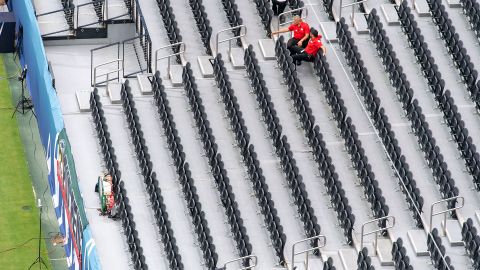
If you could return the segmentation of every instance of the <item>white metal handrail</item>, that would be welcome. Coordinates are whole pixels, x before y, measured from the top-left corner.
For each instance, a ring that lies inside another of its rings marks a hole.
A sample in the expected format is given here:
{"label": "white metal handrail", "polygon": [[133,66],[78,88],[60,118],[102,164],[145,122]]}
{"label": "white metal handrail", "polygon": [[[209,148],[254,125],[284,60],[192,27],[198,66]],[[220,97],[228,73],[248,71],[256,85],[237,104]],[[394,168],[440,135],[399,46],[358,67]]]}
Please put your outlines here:
{"label": "white metal handrail", "polygon": [[308,17],[308,9],[305,5],[305,7],[303,7],[287,11],[284,12],[278,15],[277,25],[276,29],[277,31],[280,30],[280,26],[292,23],[293,21],[293,17],[289,20],[285,20],[285,21],[281,23],[279,19],[283,16],[285,19],[286,15],[294,13],[301,11],[300,13],[301,18],[304,19]]}
{"label": "white metal handrail", "polygon": [[[376,254],[378,239],[378,232],[380,232],[394,227],[395,223],[395,217],[393,216],[387,216],[369,221],[368,221],[362,224],[361,230],[361,234],[360,251],[363,247],[364,240],[364,236],[372,234],[375,234],[374,249],[374,254]],[[376,229],[365,233],[364,229],[366,225],[374,223],[377,223],[384,220],[386,221],[385,227]]]}
{"label": "white metal handrail", "polygon": [[356,6],[368,1],[369,0],[364,0],[348,4],[344,5],[342,5],[343,1],[344,0],[340,0],[339,21],[342,15],[342,9],[348,7],[352,6],[351,21],[353,27],[354,25],[355,9],[355,5]]}
{"label": "white metal handrail", "polygon": [[[453,197],[437,201],[437,202],[432,203],[430,211],[429,231],[430,230],[431,231],[433,227],[432,226],[433,217],[437,215],[444,214],[444,223],[442,227],[444,236],[446,233],[446,223],[447,213],[462,208],[464,205],[465,200],[463,196],[457,196]],[[461,203],[460,205],[456,205],[450,208],[435,213],[433,212],[435,205],[437,205],[441,203],[453,201],[459,199],[460,199]]]}
{"label": "white metal handrail", "polygon": [[[231,41],[238,38],[244,37],[247,33],[247,29],[245,25],[239,25],[237,26],[221,30],[216,34],[215,53],[219,54],[218,53],[218,48],[220,43],[227,42],[228,40],[229,46],[228,54],[230,57],[231,49]],[[234,34],[234,36],[232,37],[227,38],[223,40],[219,40],[219,37],[221,33],[226,32],[232,30],[236,30],[234,29],[239,29],[239,30],[238,34]],[[244,30],[242,34],[242,29]]]}
{"label": "white metal handrail", "polygon": [[[168,45],[158,48],[155,52],[155,71],[157,71],[158,63],[158,61],[167,58],[168,60],[167,71],[167,75],[170,80],[171,59],[171,57],[175,56],[182,55],[185,53],[186,47],[185,43],[181,42],[180,42]],[[176,46],[178,46],[178,52],[175,52],[165,56],[158,58],[158,53],[159,51],[167,48],[172,48]]]}
{"label": "white metal handrail", "polygon": [[[96,85],[97,77],[107,76],[110,74],[117,72],[117,80],[120,81],[120,72],[123,68],[123,59],[116,59],[114,60],[100,64],[94,67],[94,71],[93,86],[95,87]],[[118,68],[114,70],[109,71],[104,73],[102,73],[97,76],[97,69],[100,67],[112,64],[114,63],[117,63]],[[122,65],[120,66],[119,64],[121,63]]]}
{"label": "white metal handrail", "polygon": [[[292,248],[292,254],[291,269],[289,270],[294,270],[295,259],[295,255],[306,254],[305,263],[306,266],[305,269],[308,269],[308,265],[309,259],[308,252],[318,250],[326,245],[326,237],[323,235],[318,235],[313,237],[312,237],[297,241],[297,242],[293,243]],[[306,242],[313,240],[318,240],[315,242],[317,246],[310,248],[301,251],[295,252],[295,246],[298,244]]]}
{"label": "white metal handrail", "polygon": [[253,265],[251,265],[237,269],[240,270],[250,270],[257,266],[258,259],[256,255],[249,255],[247,256],[246,256],[231,260],[226,262],[224,265],[223,269],[227,270],[227,265],[232,263],[234,262],[241,261],[246,259],[251,260],[253,261]]}

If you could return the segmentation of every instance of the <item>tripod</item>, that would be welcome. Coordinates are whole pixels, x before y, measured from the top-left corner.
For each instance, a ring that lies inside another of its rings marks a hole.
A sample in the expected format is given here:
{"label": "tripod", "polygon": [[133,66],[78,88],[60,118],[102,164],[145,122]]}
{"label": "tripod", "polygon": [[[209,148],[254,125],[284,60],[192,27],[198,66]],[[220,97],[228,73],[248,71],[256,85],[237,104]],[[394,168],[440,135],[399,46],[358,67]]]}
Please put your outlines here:
{"label": "tripod", "polygon": [[48,268],[45,262],[41,256],[41,252],[40,254],[41,249],[42,233],[42,229],[41,231],[42,225],[41,217],[42,215],[42,206],[40,198],[39,200],[38,198],[39,216],[39,227],[38,246],[38,255],[36,259],[30,266],[28,269],[30,270],[35,264],[39,264],[39,268],[40,270],[42,269],[42,265],[44,265],[47,270]]}
{"label": "tripod", "polygon": [[25,67],[18,79],[21,83],[22,88],[20,100],[18,102],[12,115],[12,119],[14,117],[16,112],[17,112],[24,114],[27,111],[31,109],[34,115],[33,109],[33,105],[31,99],[27,98],[25,95],[25,80],[27,72],[27,66],[25,66]]}

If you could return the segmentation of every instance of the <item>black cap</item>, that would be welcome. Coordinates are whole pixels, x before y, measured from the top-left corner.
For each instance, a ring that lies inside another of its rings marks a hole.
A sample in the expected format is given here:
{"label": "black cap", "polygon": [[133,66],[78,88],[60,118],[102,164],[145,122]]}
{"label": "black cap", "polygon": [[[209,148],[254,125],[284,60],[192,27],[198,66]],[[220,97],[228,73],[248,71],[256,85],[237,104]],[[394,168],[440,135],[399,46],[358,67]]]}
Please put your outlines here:
{"label": "black cap", "polygon": [[319,36],[318,35],[318,31],[312,27],[310,30],[310,33],[315,37]]}

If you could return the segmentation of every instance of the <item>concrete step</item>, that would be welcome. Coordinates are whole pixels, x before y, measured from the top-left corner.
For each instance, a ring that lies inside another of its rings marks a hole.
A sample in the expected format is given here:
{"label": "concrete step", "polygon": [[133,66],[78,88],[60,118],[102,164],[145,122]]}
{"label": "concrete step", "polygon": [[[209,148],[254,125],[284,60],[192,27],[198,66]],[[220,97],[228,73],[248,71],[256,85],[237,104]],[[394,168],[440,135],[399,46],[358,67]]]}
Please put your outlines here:
{"label": "concrete step", "polygon": [[[446,231],[446,237],[450,243],[451,246],[463,246],[464,242],[462,241],[461,228],[459,221],[455,219],[447,219],[446,222],[445,233]],[[444,222],[442,220],[442,226],[445,226]]]}
{"label": "concrete step", "polygon": [[204,78],[212,78],[214,77],[214,73],[212,64],[211,64],[210,60],[213,59],[211,56],[198,56],[197,61],[198,64],[203,77]]}
{"label": "concrete step", "polygon": [[[369,32],[368,25],[365,17],[363,13],[354,13],[353,19],[354,27],[357,33],[360,34],[368,34]],[[352,19],[352,13],[350,16],[350,19]]]}
{"label": "concrete step", "polygon": [[183,66],[181,65],[172,65],[171,64],[169,76],[170,74],[170,80],[173,87],[179,87],[183,85],[183,80],[182,76],[183,72]]}
{"label": "concrete step", "polygon": [[260,49],[264,58],[264,60],[274,60],[276,59],[275,54],[275,44],[273,40],[274,39],[260,39],[258,41]]}
{"label": "concrete step", "polygon": [[460,8],[461,6],[461,4],[459,0],[446,0],[447,3],[450,8]]}
{"label": "concrete step", "polygon": [[416,0],[414,6],[415,9],[419,17],[426,17],[430,16],[429,7],[427,1],[428,0]]}
{"label": "concrete step", "polygon": [[354,249],[341,249],[338,251],[341,262],[342,267],[343,265],[344,270],[356,270],[357,268],[357,263],[356,263],[358,255],[357,252],[356,253]]}
{"label": "concrete step", "polygon": [[230,54],[230,60],[234,69],[243,69],[245,68],[244,61],[244,49],[242,48],[232,48]]}
{"label": "concrete step", "polygon": [[140,93],[143,95],[148,95],[152,94],[152,86],[151,84],[152,74],[137,74],[137,78],[139,85],[140,89]]}
{"label": "concrete step", "polygon": [[116,82],[109,82],[107,85],[107,93],[109,97],[112,104],[121,104],[121,93],[122,83]]}
{"label": "concrete step", "polygon": [[388,25],[400,25],[400,23],[397,12],[396,13],[395,5],[393,4],[382,4],[381,7],[382,12]]}
{"label": "concrete step", "polygon": [[427,239],[425,231],[421,229],[416,229],[418,230],[410,230],[407,232],[408,238],[409,239],[414,251],[417,256],[428,256],[429,254],[427,244]]}
{"label": "concrete step", "polygon": [[89,112],[91,111],[90,104],[90,99],[91,91],[89,90],[77,90],[76,93],[76,98],[77,102],[80,112]]}
{"label": "concrete step", "polygon": [[393,246],[391,239],[387,238],[378,238],[377,241],[377,248],[376,252],[382,266],[390,266],[394,265],[394,264],[391,252],[392,250],[392,244]]}

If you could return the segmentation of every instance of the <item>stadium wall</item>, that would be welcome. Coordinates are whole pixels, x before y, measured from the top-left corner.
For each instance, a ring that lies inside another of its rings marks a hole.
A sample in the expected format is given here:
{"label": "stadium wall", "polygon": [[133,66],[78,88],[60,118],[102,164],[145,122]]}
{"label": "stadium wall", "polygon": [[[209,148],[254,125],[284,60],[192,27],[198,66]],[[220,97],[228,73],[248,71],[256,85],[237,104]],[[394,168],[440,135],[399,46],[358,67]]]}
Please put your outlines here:
{"label": "stadium wall", "polygon": [[82,198],[78,187],[77,176],[69,142],[65,128],[58,98],[52,84],[52,78],[48,68],[48,64],[42,40],[31,1],[27,0],[17,0],[8,2],[9,8],[14,12],[16,21],[16,31],[23,27],[23,39],[17,42],[19,49],[19,57],[22,68],[28,66],[26,81],[35,109],[41,141],[45,151],[48,170],[48,178],[52,199],[60,230],[66,240],[65,248],[68,267],[73,270],[97,270],[101,269],[94,241],[92,237],[86,216]]}

